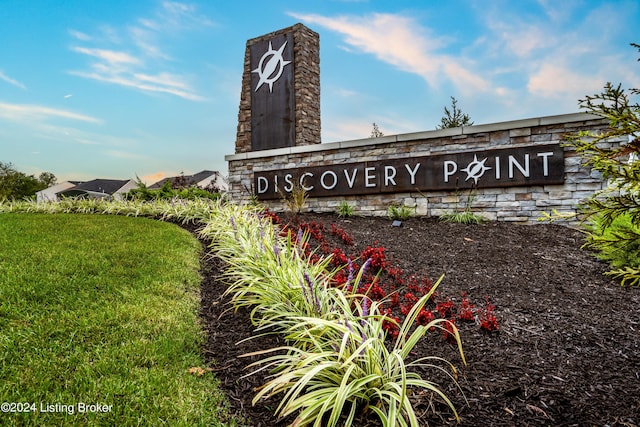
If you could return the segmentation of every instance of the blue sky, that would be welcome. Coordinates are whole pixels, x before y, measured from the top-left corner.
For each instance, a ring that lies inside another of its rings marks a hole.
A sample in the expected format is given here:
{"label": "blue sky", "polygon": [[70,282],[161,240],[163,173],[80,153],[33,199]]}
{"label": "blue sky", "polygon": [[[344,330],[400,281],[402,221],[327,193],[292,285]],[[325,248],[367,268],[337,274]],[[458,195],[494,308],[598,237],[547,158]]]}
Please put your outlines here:
{"label": "blue sky", "polygon": [[141,178],[149,184],[165,176],[196,173],[204,169],[227,171],[224,155],[233,154],[246,40],[301,22],[320,34],[322,142],[367,138],[374,122],[385,135],[432,130],[438,125],[451,95],[476,124],[578,112],[578,99],[599,91],[607,81],[640,88],[640,54],[628,44],[640,42],[640,3],[635,0],[604,1],[590,0],[447,0],[381,1],[373,0],[246,1],[79,0],[0,0],[0,161],[12,163],[17,170],[37,176],[42,171],[53,172],[59,180],[105,178]]}

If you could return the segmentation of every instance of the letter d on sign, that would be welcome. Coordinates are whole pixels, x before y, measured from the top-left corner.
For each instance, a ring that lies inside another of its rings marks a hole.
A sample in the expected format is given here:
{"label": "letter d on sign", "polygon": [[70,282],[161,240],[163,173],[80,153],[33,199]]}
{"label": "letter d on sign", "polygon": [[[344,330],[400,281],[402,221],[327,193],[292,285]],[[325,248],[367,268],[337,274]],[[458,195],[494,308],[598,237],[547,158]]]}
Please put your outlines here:
{"label": "letter d on sign", "polygon": [[257,179],[257,190],[258,194],[262,194],[266,192],[267,192],[269,184],[267,178],[266,178],[262,176],[258,176]]}

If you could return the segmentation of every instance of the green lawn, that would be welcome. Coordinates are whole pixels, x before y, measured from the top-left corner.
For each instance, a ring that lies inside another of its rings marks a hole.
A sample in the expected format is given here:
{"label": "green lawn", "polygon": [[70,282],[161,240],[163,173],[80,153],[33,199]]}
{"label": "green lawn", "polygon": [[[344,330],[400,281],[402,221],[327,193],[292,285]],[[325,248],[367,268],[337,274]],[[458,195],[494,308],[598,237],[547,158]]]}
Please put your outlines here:
{"label": "green lawn", "polygon": [[[94,215],[0,214],[0,402],[13,402],[8,411],[30,411],[26,413],[7,412],[6,404],[0,414],[0,425],[27,425],[184,426],[237,425],[226,414],[226,403],[211,372],[199,377],[189,373],[190,367],[204,367],[199,348],[203,338],[199,323],[199,243],[187,232],[171,224],[140,218]],[[89,403],[103,406],[88,408]]]}

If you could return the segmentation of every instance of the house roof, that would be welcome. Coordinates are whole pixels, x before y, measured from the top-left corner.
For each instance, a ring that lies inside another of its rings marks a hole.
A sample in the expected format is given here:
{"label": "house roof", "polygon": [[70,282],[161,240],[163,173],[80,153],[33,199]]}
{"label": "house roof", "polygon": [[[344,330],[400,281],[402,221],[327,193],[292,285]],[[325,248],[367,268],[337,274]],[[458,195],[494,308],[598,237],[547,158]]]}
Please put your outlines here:
{"label": "house roof", "polygon": [[130,180],[97,179],[92,180],[93,181],[82,182],[74,187],[68,189],[60,192],[59,194],[71,195],[85,193],[99,193],[112,195],[129,182]]}
{"label": "house roof", "polygon": [[47,192],[52,193],[57,193],[73,187],[83,183],[83,181],[63,181],[57,183],[37,192],[38,193],[45,193]]}
{"label": "house roof", "polygon": [[196,184],[213,175],[217,174],[219,173],[215,171],[204,170],[200,172],[193,175],[189,175],[169,177],[163,179],[153,184],[148,187],[150,189],[158,189],[162,187],[165,183],[165,182],[169,181],[173,184],[180,181],[180,180],[184,180],[184,184],[187,186],[197,185]]}
{"label": "house roof", "polygon": [[199,182],[213,175],[217,174],[219,173],[215,171],[211,171],[205,170],[191,176],[193,177],[194,183],[195,183]]}

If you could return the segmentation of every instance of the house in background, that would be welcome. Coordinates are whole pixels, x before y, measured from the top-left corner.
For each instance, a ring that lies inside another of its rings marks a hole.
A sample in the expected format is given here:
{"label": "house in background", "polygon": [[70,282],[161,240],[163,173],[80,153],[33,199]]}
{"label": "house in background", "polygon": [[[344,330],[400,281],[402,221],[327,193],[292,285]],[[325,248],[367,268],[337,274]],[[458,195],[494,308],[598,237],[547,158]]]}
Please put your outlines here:
{"label": "house in background", "polygon": [[[80,181],[65,181],[38,192],[36,194],[38,202],[55,201],[65,197],[94,198],[103,198],[119,200],[123,199],[124,194],[138,186],[135,180],[94,179],[94,180],[84,182]],[[226,192],[229,188],[225,179],[218,171],[205,171],[196,174],[187,176],[185,175],[173,177],[165,178],[155,183],[148,187],[150,189],[160,189],[166,181],[170,181],[174,188],[181,188],[193,186],[212,191]]]}
{"label": "house in background", "polygon": [[[57,200],[63,197],[94,198],[101,198],[121,200],[126,192],[137,187],[136,183],[133,179],[127,180],[99,179],[79,183],[71,187],[66,188],[56,192],[56,199],[49,198],[48,200]],[[46,189],[45,192],[51,189]]]}
{"label": "house in background", "polygon": [[67,190],[76,186],[83,183],[82,181],[65,181],[59,183],[40,191],[36,192],[36,198],[37,202],[56,201],[58,200],[58,193]]}
{"label": "house in background", "polygon": [[173,188],[181,188],[195,186],[204,189],[212,189],[215,191],[227,192],[228,188],[227,182],[219,172],[205,170],[193,175],[184,175],[165,178],[149,186],[148,189],[160,189],[168,181],[170,181]]}

